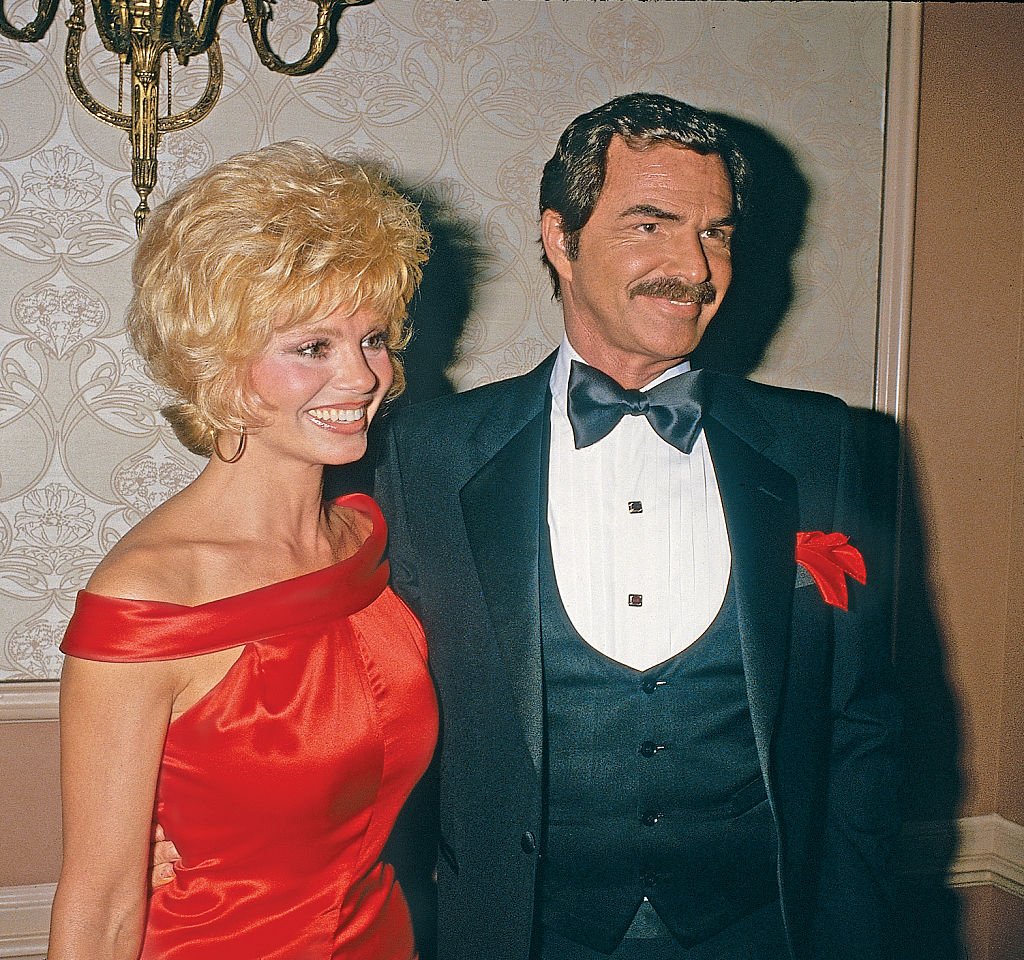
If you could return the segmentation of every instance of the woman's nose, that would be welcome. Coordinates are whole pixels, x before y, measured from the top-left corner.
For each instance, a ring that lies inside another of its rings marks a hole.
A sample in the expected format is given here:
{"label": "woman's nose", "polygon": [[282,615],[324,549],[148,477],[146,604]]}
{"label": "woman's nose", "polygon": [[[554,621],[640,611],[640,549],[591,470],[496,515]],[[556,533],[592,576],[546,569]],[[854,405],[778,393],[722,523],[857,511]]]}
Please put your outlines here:
{"label": "woman's nose", "polygon": [[334,377],[334,385],[347,392],[362,395],[368,395],[373,393],[378,385],[378,378],[361,349],[346,351],[337,364]]}

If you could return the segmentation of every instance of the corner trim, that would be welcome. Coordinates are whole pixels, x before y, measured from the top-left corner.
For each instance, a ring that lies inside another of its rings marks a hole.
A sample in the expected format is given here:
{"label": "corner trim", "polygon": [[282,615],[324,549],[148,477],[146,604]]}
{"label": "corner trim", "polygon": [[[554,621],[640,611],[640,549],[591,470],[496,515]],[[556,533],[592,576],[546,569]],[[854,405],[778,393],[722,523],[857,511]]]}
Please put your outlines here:
{"label": "corner trim", "polygon": [[921,3],[890,3],[889,33],[879,266],[878,320],[875,365],[874,410],[891,416],[901,425],[905,420],[910,331],[910,317],[916,199],[922,23]]}
{"label": "corner trim", "polygon": [[[0,683],[0,722],[45,721],[58,719],[58,707],[59,685],[58,681],[37,681],[29,682],[11,681]],[[0,957],[4,956],[0,951]]]}

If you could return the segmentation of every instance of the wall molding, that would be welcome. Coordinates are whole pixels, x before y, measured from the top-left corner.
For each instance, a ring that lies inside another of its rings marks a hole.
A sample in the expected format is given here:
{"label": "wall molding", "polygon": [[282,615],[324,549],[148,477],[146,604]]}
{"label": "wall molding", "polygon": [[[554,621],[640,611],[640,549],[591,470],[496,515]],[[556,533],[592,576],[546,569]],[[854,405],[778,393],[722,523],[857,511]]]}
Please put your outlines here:
{"label": "wall molding", "polygon": [[[1024,827],[994,813],[952,821],[911,823],[905,826],[898,851],[898,868],[901,875],[910,881],[932,879],[944,873],[947,885],[954,888],[992,885],[1024,900]],[[50,907],[55,888],[54,883],[0,888],[0,960],[44,960],[48,934]],[[954,850],[951,862],[947,864],[950,849]]]}
{"label": "wall molding", "polygon": [[0,957],[4,960],[44,960],[47,951],[50,909],[56,884],[39,884],[0,888]]}
{"label": "wall molding", "polygon": [[879,264],[874,400],[872,405],[876,411],[890,415],[901,425],[905,420],[915,221],[921,60],[922,13],[920,3],[891,3],[890,10]]}
{"label": "wall molding", "polygon": [[991,885],[1024,900],[1024,827],[995,813],[952,821],[923,822],[907,824],[903,832],[898,853],[898,870],[905,878],[935,877],[945,872],[946,884],[954,888]]}
{"label": "wall molding", "polygon": [[0,722],[35,721],[57,720],[58,716],[58,705],[59,685],[58,681],[35,681],[31,682],[7,681],[0,684]]}

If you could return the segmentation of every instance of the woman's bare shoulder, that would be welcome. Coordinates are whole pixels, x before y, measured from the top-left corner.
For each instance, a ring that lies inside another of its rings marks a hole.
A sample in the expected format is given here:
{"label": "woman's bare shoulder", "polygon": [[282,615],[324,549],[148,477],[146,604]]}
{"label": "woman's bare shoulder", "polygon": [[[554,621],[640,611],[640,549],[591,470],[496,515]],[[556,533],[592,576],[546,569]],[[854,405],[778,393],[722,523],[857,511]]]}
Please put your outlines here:
{"label": "woman's bare shoulder", "polygon": [[89,592],[126,599],[182,602],[201,550],[194,537],[194,524],[190,522],[187,513],[170,501],[158,507],[127,532],[96,567],[86,586]]}

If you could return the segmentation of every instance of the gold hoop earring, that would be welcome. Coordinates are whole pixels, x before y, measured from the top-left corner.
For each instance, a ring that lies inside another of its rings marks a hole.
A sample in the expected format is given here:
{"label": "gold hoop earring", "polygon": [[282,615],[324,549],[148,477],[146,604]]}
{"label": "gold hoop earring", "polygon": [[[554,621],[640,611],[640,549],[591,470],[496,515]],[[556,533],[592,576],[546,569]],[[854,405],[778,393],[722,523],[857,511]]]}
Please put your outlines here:
{"label": "gold hoop earring", "polygon": [[213,451],[217,458],[223,462],[228,464],[232,464],[238,461],[244,453],[247,437],[245,426],[243,424],[239,429],[239,439],[237,448],[233,456],[229,458],[224,456],[219,449],[217,431],[212,431],[212,445]]}

